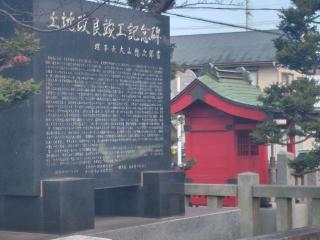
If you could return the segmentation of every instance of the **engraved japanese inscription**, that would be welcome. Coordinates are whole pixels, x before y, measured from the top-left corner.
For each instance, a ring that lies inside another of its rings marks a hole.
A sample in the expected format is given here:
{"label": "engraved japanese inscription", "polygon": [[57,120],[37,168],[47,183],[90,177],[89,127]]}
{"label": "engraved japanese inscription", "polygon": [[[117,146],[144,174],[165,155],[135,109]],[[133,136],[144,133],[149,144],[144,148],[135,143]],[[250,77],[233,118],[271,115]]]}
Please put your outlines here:
{"label": "engraved japanese inscription", "polygon": [[[135,179],[139,178],[140,171],[152,169],[167,169],[170,164],[170,147],[169,78],[169,42],[168,19],[162,16],[156,17],[127,9],[105,6],[88,18],[86,14],[96,7],[97,3],[75,0],[73,6],[58,10],[59,1],[47,2],[52,11],[44,17],[39,13],[40,18],[35,18],[36,26],[53,31],[50,35],[45,33],[39,34],[41,42],[45,46],[37,59],[41,64],[35,78],[45,79],[43,101],[45,108],[42,121],[45,126],[43,136],[44,148],[43,177],[77,176],[92,177],[110,177],[115,173],[124,178],[126,173],[136,173]],[[36,0],[39,6],[48,9],[48,6],[42,6],[42,1]]]}
{"label": "engraved japanese inscription", "polygon": [[54,174],[63,174],[78,173],[79,169],[73,166],[84,165],[83,173],[104,173],[112,171],[115,165],[117,169],[147,169],[147,163],[133,164],[128,161],[125,165],[121,162],[139,157],[160,156],[164,155],[161,143],[164,139],[162,102],[163,98],[162,88],[163,68],[157,67],[140,65],[118,64],[110,62],[83,59],[65,58],[49,56],[46,62],[46,125],[47,129],[46,140],[47,152],[46,156],[47,166],[55,169]]}

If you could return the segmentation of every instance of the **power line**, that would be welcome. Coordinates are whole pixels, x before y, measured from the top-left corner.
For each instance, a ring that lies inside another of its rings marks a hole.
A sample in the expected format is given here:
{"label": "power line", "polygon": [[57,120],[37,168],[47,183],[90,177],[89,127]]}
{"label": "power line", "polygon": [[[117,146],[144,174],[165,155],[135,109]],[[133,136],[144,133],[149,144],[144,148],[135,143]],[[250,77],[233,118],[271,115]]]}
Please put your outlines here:
{"label": "power line", "polygon": [[196,6],[202,4],[193,4],[191,5],[180,5],[173,8],[176,9],[203,9],[218,10],[222,10],[239,11],[237,10],[243,11],[247,11],[245,10],[252,11],[280,11],[283,9],[279,8],[251,8],[233,7],[230,8],[226,7],[220,7],[202,6]]}
{"label": "power line", "polygon": [[[170,29],[179,31],[186,30],[202,30],[209,29],[207,30],[214,29],[223,29],[227,27],[225,26],[218,25],[220,26],[215,26],[212,24],[208,25],[204,25],[192,26],[181,26],[173,27]],[[279,22],[275,20],[269,21],[258,21],[252,24],[255,27],[265,26],[274,25],[278,23]]]}
{"label": "power line", "polygon": [[248,31],[251,13],[249,9],[249,0],[246,0],[245,14],[246,22],[246,31]]}
{"label": "power line", "polygon": [[185,3],[181,4],[181,6],[196,5],[196,4],[205,5],[213,5],[226,6],[230,6],[239,7],[244,6],[244,2],[240,3],[225,3],[217,1],[213,2],[215,1],[209,1],[203,0],[196,2],[192,3],[188,3],[188,0],[186,0]]}
{"label": "power line", "polygon": [[198,17],[196,17],[185,15],[174,13],[170,13],[166,12],[165,14],[173,16],[175,16],[188,19],[197,20],[199,21],[211,23],[220,25],[232,27],[242,29],[246,29],[258,32],[261,32],[269,34],[281,36],[282,34],[275,32],[266,30],[256,29],[258,28],[246,27],[246,26],[229,23],[212,20],[202,18]]}
{"label": "power line", "polygon": [[[3,9],[0,8],[0,14],[8,17],[15,23],[21,26],[38,32],[42,32],[47,33],[60,31],[68,29],[73,27],[80,22],[88,18],[93,14],[99,9],[106,4],[110,4],[111,3],[128,6],[127,4],[121,3],[117,1],[113,1],[103,0],[102,1],[98,6],[88,13],[83,17],[75,21],[71,24],[63,28],[52,30],[41,29],[24,23],[20,21],[13,15],[7,11]],[[184,18],[189,19],[201,21],[215,24],[232,27],[242,29],[246,29],[254,31],[266,33],[276,35],[282,35],[280,34],[275,32],[248,27],[224,22],[216,21],[202,18],[189,16],[175,13],[171,13],[167,12],[165,14]]]}
{"label": "power line", "polygon": [[17,19],[17,18],[7,11],[0,8],[0,14],[8,17],[15,23],[21,26],[32,30],[38,32],[48,33],[53,32],[62,31],[73,27],[80,22],[90,17],[90,16],[104,5],[106,4],[106,1],[104,1],[104,2],[98,5],[98,6],[81,18],[75,21],[71,24],[65,27],[59,29],[51,30],[41,29],[24,23]]}
{"label": "power line", "polygon": [[106,4],[110,5],[110,3],[112,3],[122,5],[126,5],[114,0],[116,1],[108,0],[100,0],[101,3],[96,7],[92,10],[87,13],[82,17],[73,22],[69,25],[61,28],[52,30],[42,29],[27,24],[17,19],[14,15],[9,12],[5,10],[0,8],[0,15],[6,16],[7,17],[17,24],[28,29],[38,32],[48,33],[62,31],[68,29],[69,29],[75,26],[80,22],[86,19],[87,19],[102,7]]}

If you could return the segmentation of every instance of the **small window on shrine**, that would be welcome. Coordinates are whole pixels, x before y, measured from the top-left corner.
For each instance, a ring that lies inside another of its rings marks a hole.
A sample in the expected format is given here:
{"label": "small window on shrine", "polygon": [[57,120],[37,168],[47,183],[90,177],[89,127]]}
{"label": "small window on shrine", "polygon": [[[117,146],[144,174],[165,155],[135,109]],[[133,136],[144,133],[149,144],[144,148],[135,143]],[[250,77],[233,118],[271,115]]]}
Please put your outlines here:
{"label": "small window on shrine", "polygon": [[237,141],[238,149],[238,156],[254,156],[258,155],[259,151],[258,150],[258,145],[254,143],[251,137],[250,136],[249,132],[239,132],[238,135],[238,143]]}
{"label": "small window on shrine", "polygon": [[251,151],[251,155],[254,156],[258,155],[258,145],[251,142],[250,149]]}
{"label": "small window on shrine", "polygon": [[249,134],[244,132],[238,134],[238,155],[241,156],[248,156],[249,154],[249,149],[250,141]]}

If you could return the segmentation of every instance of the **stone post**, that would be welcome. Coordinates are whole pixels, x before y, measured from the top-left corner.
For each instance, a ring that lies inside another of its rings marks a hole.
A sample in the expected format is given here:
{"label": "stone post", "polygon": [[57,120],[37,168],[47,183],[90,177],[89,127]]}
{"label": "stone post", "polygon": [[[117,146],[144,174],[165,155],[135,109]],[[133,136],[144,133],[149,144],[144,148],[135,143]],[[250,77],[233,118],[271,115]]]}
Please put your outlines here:
{"label": "stone post", "polygon": [[292,207],[293,209],[292,202],[293,202],[291,198],[277,198],[276,201],[277,208],[276,217],[276,223],[277,231],[288,231],[286,230],[292,229]]}
{"label": "stone post", "polygon": [[222,206],[222,197],[208,196],[207,197],[207,206],[211,208],[221,208]]}
{"label": "stone post", "polygon": [[292,153],[289,153],[281,151],[277,156],[277,178],[276,183],[279,185],[290,185],[290,170],[288,164],[290,160],[293,160],[294,156]]}
{"label": "stone post", "polygon": [[238,175],[238,198],[240,210],[240,233],[242,238],[252,237],[259,233],[257,222],[258,222],[258,214],[260,203],[260,198],[253,198],[253,186],[259,184],[259,175],[255,173],[245,172],[247,173],[242,173]]}
{"label": "stone post", "polygon": [[[307,199],[308,218],[308,225],[318,225],[320,224],[319,219],[320,221],[320,215],[318,216],[317,216],[319,213],[319,199],[309,199],[311,198]],[[310,186],[316,186],[317,184],[317,172],[315,172],[307,174],[307,185]]]}
{"label": "stone post", "polygon": [[185,201],[185,208],[190,207],[190,196],[188,195],[186,195],[184,199]]}
{"label": "stone post", "polygon": [[320,198],[313,198],[312,200],[311,207],[312,205],[311,210],[312,208],[311,215],[311,225],[320,225]]}
{"label": "stone post", "polygon": [[[276,217],[277,221],[276,225],[277,227],[277,231],[284,231],[288,230],[292,228],[292,205],[293,199],[289,198],[277,198],[276,201],[277,209],[277,213]],[[290,160],[293,160],[294,156],[292,153],[281,151],[277,156],[277,184],[280,185],[290,185],[290,170],[288,164]]]}

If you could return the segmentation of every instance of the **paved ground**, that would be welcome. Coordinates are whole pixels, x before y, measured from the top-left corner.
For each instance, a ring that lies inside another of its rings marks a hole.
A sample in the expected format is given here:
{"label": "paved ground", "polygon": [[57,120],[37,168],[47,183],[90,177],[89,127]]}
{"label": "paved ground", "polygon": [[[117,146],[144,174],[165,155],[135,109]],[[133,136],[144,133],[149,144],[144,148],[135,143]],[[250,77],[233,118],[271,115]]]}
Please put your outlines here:
{"label": "paved ground", "polygon": [[[192,217],[215,212],[225,211],[225,209],[211,209],[201,207],[197,208],[188,208],[185,216],[172,217],[168,218],[158,219],[143,218],[133,217],[96,217],[95,222],[95,229],[84,231],[78,232],[74,234],[80,235],[91,236],[97,236],[104,232],[116,229],[147,224],[159,222],[163,221],[167,221],[169,219],[178,219]],[[49,240],[57,238],[62,236],[55,235],[51,234],[33,233],[20,232],[4,231],[0,231],[0,240]]]}

